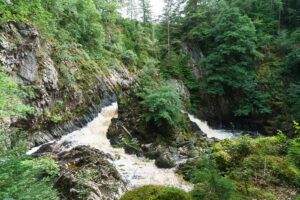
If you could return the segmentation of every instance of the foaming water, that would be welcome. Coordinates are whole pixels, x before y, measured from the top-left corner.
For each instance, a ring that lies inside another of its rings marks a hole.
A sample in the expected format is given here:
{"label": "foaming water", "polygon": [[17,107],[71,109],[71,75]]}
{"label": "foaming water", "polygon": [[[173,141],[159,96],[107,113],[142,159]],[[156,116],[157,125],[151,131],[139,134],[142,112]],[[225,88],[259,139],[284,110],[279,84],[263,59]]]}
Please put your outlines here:
{"label": "foaming water", "polygon": [[189,114],[188,115],[189,117],[192,122],[196,123],[199,128],[206,134],[208,138],[213,138],[213,137],[221,140],[224,139],[229,138],[233,138],[236,136],[233,133],[227,130],[219,130],[213,129],[208,126],[207,122],[201,121],[201,120],[194,117],[193,115]]}
{"label": "foaming water", "polygon": [[[182,178],[178,177],[175,173],[175,169],[161,169],[156,167],[153,160],[148,160],[144,158],[139,158],[134,155],[130,155],[126,154],[123,148],[113,148],[110,143],[106,136],[106,134],[111,123],[111,118],[117,117],[118,107],[117,103],[113,103],[113,104],[107,107],[103,108],[96,118],[92,121],[85,127],[79,130],[73,132],[63,137],[57,142],[60,147],[64,144],[68,144],[67,149],[62,150],[69,150],[77,146],[82,145],[87,145],[91,146],[111,155],[114,159],[114,161],[110,161],[114,164],[124,180],[128,183],[128,189],[133,189],[141,186],[150,184],[159,185],[168,185],[180,188],[186,191],[192,190],[192,186],[186,183]],[[35,148],[29,152],[33,153],[39,149]]]}

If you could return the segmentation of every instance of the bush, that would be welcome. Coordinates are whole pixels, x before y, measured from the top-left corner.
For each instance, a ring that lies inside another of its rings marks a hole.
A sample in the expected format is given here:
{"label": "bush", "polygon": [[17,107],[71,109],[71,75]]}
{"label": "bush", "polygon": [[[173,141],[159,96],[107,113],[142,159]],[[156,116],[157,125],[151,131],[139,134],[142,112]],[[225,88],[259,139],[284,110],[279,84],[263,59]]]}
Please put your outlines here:
{"label": "bush", "polygon": [[295,136],[296,138],[291,142],[291,146],[288,151],[288,156],[289,156],[291,160],[293,160],[296,165],[300,168],[300,127],[298,122],[294,121],[295,132],[294,130]]}
{"label": "bush", "polygon": [[202,154],[204,155],[200,155],[200,159],[197,160],[197,167],[193,167],[191,173],[191,182],[195,184],[194,190],[191,192],[193,197],[197,199],[208,199],[215,200],[213,199],[225,200],[230,199],[234,194],[234,185],[230,179],[226,177],[221,176],[221,174],[216,165],[213,159],[211,159],[210,154],[206,155]]}
{"label": "bush", "polygon": [[242,162],[245,157],[249,155],[252,149],[252,147],[251,140],[249,136],[243,136],[236,139],[230,139],[232,140],[227,139],[223,140],[215,145],[212,149],[214,157],[215,161],[216,160],[217,164],[221,170],[226,170],[231,167],[237,166]]}
{"label": "bush", "polygon": [[12,80],[5,72],[5,68],[4,67],[0,67],[0,119],[4,117],[11,116],[17,116],[23,118],[25,118],[27,113],[33,113],[33,108],[29,106],[22,103],[22,101],[26,98],[34,97],[33,96],[32,88],[23,86],[24,85],[19,85],[16,81]]}
{"label": "bush", "polygon": [[158,127],[160,127],[167,124],[172,127],[177,127],[181,114],[181,107],[180,95],[176,90],[175,86],[171,85],[161,84],[160,86],[152,88],[153,87],[148,87],[144,89],[144,92],[139,94],[144,99],[142,102],[147,108],[147,112],[143,115],[147,122],[153,121]]}
{"label": "bush", "polygon": [[191,196],[187,193],[177,188],[161,186],[147,185],[149,186],[143,186],[136,189],[128,192],[119,199],[121,200],[191,200]]}
{"label": "bush", "polygon": [[139,75],[139,79],[138,96],[143,98],[142,104],[146,106],[146,111],[143,115],[147,122],[153,121],[158,127],[162,127],[164,125],[168,125],[172,127],[177,127],[180,119],[182,104],[181,106],[180,94],[176,90],[175,85],[171,84],[166,84],[165,80],[161,78],[161,77],[158,71],[155,67],[156,61],[151,59],[146,62],[144,67],[141,71]]}
{"label": "bush", "polygon": [[[57,192],[52,188],[53,178],[58,172],[59,169],[53,160],[44,158],[34,159],[24,155],[24,142],[18,133],[15,138],[11,135],[12,130],[9,130],[10,134],[0,130],[0,199],[38,199],[53,200],[58,199]],[[30,106],[23,104],[22,99],[32,95],[30,90],[26,86],[20,85],[9,77],[2,71],[0,71],[0,122],[5,117],[10,117],[17,116],[22,118],[26,118],[26,114],[32,112],[33,109]]]}
{"label": "bush", "polygon": [[137,63],[137,56],[134,52],[130,50],[125,50],[127,51],[124,51],[121,55],[122,60],[125,65],[133,65]]}
{"label": "bush", "polygon": [[[52,187],[53,180],[53,176],[57,174],[59,169],[53,160],[44,158],[31,160],[29,157],[23,156],[16,156],[10,155],[5,162],[0,162],[0,199],[38,199],[53,200],[58,199],[58,194]],[[0,154],[1,160],[3,158]]]}

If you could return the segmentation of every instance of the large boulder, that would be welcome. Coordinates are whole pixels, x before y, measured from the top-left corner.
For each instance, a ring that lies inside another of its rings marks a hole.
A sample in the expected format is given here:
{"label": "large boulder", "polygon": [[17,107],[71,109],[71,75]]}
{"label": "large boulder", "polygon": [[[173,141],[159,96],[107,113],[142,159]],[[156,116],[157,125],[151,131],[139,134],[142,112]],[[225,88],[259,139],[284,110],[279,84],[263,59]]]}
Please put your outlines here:
{"label": "large boulder", "polygon": [[121,195],[127,191],[125,182],[121,178],[118,172],[109,160],[111,157],[99,150],[86,146],[78,146],[70,151],[61,153],[57,155],[56,160],[60,168],[60,175],[55,184],[55,186],[60,193],[61,193],[62,197],[67,197],[67,199],[78,199],[101,200],[116,200],[120,199]]}
{"label": "large boulder", "polygon": [[165,152],[161,154],[155,161],[156,166],[160,168],[171,168],[175,166],[174,160],[172,158],[169,152]]}

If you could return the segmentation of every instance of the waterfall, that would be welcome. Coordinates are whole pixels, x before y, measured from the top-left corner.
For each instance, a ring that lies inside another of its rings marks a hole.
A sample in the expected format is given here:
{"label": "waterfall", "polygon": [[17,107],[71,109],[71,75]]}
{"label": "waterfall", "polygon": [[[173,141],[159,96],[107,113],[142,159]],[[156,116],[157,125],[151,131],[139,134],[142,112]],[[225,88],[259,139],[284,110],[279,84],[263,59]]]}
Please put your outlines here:
{"label": "waterfall", "polygon": [[[113,103],[113,104],[102,109],[101,113],[85,127],[62,137],[56,144],[58,151],[67,151],[79,145],[88,145],[111,155],[114,159],[112,162],[123,178],[128,184],[129,189],[133,189],[145,185],[167,185],[177,187],[187,191],[191,190],[192,187],[175,174],[175,169],[161,169],[156,167],[153,160],[148,160],[144,158],[126,154],[123,148],[113,148],[106,136],[106,134],[111,123],[111,118],[117,117],[118,107],[117,103]],[[27,153],[32,154],[40,148],[36,147]]]}
{"label": "waterfall", "polygon": [[201,130],[203,132],[206,134],[208,138],[213,138],[213,137],[221,140],[223,139],[230,138],[234,138],[235,136],[231,131],[225,130],[220,130],[212,129],[212,128],[208,126],[207,122],[204,122],[190,114],[188,114],[189,118],[192,122],[196,123],[197,125]]}

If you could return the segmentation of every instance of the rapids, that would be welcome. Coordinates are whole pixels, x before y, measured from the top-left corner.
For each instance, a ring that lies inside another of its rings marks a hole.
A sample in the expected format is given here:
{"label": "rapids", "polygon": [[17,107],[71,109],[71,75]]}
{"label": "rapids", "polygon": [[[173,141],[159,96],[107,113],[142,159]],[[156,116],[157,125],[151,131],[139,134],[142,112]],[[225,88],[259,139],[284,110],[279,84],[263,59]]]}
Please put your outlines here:
{"label": "rapids", "polygon": [[[118,106],[116,102],[103,108],[96,118],[95,118],[84,127],[69,134],[64,136],[59,141],[52,141],[48,143],[55,143],[55,151],[57,152],[68,151],[77,146],[82,145],[87,145],[98,149],[108,154],[113,158],[110,162],[116,167],[124,181],[128,184],[128,190],[133,189],[147,184],[172,186],[180,188],[186,191],[190,191],[193,187],[175,174],[175,168],[169,169],[165,169],[157,168],[154,162],[156,161],[133,155],[126,154],[124,148],[115,148],[111,146],[110,142],[107,138],[106,134],[111,123],[111,119],[118,116]],[[220,139],[230,138],[234,137],[234,134],[225,130],[215,130],[209,127],[206,122],[200,120],[189,114],[190,120],[198,125],[199,128],[210,138],[214,137]],[[28,154],[32,154],[39,150],[42,145],[39,147],[35,147],[26,153]]]}
{"label": "rapids", "polygon": [[[117,103],[113,103],[113,104],[102,109],[98,116],[85,127],[81,129],[64,136],[58,141],[56,146],[61,149],[58,151],[67,151],[79,145],[88,145],[109,154],[114,158],[112,162],[121,175],[124,181],[128,183],[128,189],[133,189],[141,186],[150,184],[172,186],[180,188],[186,191],[192,190],[192,186],[187,183],[181,178],[175,174],[175,169],[161,169],[156,167],[154,160],[150,160],[132,155],[126,154],[123,148],[113,148],[106,136],[106,134],[111,123],[111,118],[117,117],[118,107]],[[26,154],[31,154],[38,150],[40,147],[35,147]]]}
{"label": "rapids", "polygon": [[213,138],[213,137],[221,140],[224,139],[229,138],[233,138],[236,136],[233,133],[227,130],[220,130],[212,129],[212,128],[208,126],[207,122],[202,121],[199,119],[190,114],[188,114],[189,118],[192,122],[196,123],[199,128],[206,134],[208,138]]}

